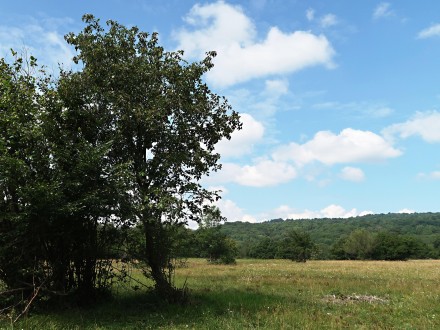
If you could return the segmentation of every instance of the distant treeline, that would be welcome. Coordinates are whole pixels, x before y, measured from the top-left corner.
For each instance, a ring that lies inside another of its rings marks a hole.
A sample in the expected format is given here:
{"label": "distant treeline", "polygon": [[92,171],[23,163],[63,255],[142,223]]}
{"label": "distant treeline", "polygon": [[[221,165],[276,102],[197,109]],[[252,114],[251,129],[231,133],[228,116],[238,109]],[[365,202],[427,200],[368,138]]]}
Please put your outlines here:
{"label": "distant treeline", "polygon": [[440,258],[440,213],[417,213],[415,214],[389,214],[369,215],[344,219],[281,220],[283,219],[275,219],[261,223],[229,222],[221,226],[221,231],[228,237],[236,242],[239,258],[283,258],[283,245],[286,237],[291,231],[303,233],[309,236],[314,245],[311,257],[315,259],[358,259],[403,260],[413,258]]}
{"label": "distant treeline", "polygon": [[[304,261],[308,259],[327,260],[341,259],[356,260],[396,260],[419,259],[440,259],[440,213],[418,213],[416,214],[391,214],[369,215],[344,219],[285,220],[276,219],[260,223],[236,222],[227,222],[223,225],[201,222],[201,228],[194,230],[183,227],[176,228],[173,235],[173,250],[178,258],[200,257],[216,263],[234,263],[235,257],[244,258],[271,259],[289,259],[297,261]],[[130,241],[143,245],[142,238],[137,228],[132,228]],[[118,254],[111,256],[117,258]]]}

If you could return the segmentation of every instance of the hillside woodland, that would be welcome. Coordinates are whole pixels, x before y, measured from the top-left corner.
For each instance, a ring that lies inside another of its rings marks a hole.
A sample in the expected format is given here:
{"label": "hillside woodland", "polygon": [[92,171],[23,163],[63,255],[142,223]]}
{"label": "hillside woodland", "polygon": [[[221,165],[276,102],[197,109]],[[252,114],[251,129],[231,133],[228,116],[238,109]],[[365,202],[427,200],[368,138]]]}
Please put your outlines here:
{"label": "hillside woodland", "polygon": [[234,257],[245,258],[270,259],[290,259],[295,261],[304,262],[309,259],[322,260],[390,260],[425,259],[435,259],[440,257],[440,213],[396,214],[390,213],[343,219],[327,219],[293,220],[274,219],[260,223],[236,222],[229,222],[209,228],[201,227],[197,230],[181,228],[176,239],[176,247],[177,255],[181,257],[201,257],[213,262],[229,263],[234,262]]}
{"label": "hillside woodland", "polygon": [[304,233],[309,236],[314,245],[311,258],[318,259],[368,259],[403,260],[411,258],[438,258],[440,254],[440,213],[393,214],[389,213],[342,219],[283,220],[275,219],[260,223],[233,222],[225,223],[221,228],[221,232],[234,241],[237,247],[238,256],[242,258],[250,257],[255,258],[283,258],[281,245],[291,231]]}

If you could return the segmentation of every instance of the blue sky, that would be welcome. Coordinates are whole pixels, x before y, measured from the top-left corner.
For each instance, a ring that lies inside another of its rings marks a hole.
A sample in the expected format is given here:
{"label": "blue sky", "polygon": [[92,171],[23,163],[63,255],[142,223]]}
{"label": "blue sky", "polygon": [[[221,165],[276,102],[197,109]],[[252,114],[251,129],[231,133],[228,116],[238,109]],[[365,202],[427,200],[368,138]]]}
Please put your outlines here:
{"label": "blue sky", "polygon": [[147,1],[137,0],[77,1],[3,1],[0,5],[0,56],[10,58],[9,48],[20,49],[25,48],[50,68],[56,68],[58,62],[69,65],[73,52],[63,41],[63,34],[82,30],[81,15],[91,13],[103,20],[112,19],[126,25],[137,25],[142,31],[159,32],[161,44],[168,50],[183,49],[188,60],[199,60],[207,50],[218,51],[214,69],[206,75],[206,81],[216,93],[226,96],[235,110],[242,114],[243,130],[234,134],[231,141],[220,142],[217,149],[222,155],[223,170],[203,180],[206,186],[223,189],[223,199],[217,204],[228,219],[255,222],[276,218],[348,217],[371,213],[439,211],[440,173],[440,2],[423,0],[417,1],[290,1],[272,0],[200,2],[194,1]]}

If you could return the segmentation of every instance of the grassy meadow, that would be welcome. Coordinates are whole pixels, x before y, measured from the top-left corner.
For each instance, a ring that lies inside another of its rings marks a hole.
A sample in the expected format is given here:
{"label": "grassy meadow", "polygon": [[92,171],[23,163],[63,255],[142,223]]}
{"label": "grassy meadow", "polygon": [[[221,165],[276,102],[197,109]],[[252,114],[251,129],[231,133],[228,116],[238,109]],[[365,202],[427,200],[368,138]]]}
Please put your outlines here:
{"label": "grassy meadow", "polygon": [[141,290],[135,291],[128,288],[136,282],[116,286],[114,297],[89,309],[69,309],[55,308],[50,312],[33,311],[29,316],[12,325],[6,315],[1,316],[0,328],[5,329],[218,329],[338,329],[342,328],[361,329],[440,329],[440,260],[420,260],[401,262],[369,261],[310,261],[304,264],[283,260],[238,260],[237,265],[210,265],[203,259],[189,259],[186,267],[176,269],[176,284],[180,286],[187,284],[190,290],[190,302],[184,306],[159,303],[152,297]]}

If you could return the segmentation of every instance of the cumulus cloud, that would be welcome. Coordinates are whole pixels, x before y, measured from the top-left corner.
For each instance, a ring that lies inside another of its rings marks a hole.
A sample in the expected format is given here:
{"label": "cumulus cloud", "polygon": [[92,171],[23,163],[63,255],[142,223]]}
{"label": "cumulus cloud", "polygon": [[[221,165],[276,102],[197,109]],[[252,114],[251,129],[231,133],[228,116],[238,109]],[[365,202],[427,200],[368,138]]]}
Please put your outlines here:
{"label": "cumulus cloud", "polygon": [[361,182],[365,180],[365,175],[363,171],[361,169],[353,167],[345,167],[341,170],[340,177],[343,179],[349,181],[357,182]]}
{"label": "cumulus cloud", "polygon": [[373,18],[376,19],[388,17],[393,15],[393,12],[390,7],[391,7],[391,4],[387,2],[383,2],[379,4],[378,4],[373,13]]}
{"label": "cumulus cloud", "polygon": [[[206,184],[219,184],[234,183],[245,186],[258,187],[274,186],[288,182],[297,177],[299,169],[308,164],[318,162],[327,165],[350,163],[373,162],[381,161],[400,156],[403,152],[391,146],[393,145],[381,136],[369,131],[356,130],[348,128],[337,134],[327,131],[318,132],[312,139],[302,144],[293,142],[287,145],[278,147],[272,154],[270,158],[263,158],[257,159],[251,164],[242,165],[230,162],[224,162],[221,170],[203,179]],[[261,134],[251,135],[251,139],[246,133],[238,142],[243,141],[241,144],[237,143],[228,149],[227,145],[221,146],[227,155],[234,156],[243,154],[248,147],[252,147],[251,142],[263,135]],[[338,175],[344,180],[356,182],[361,182],[366,179],[364,172],[357,167],[345,166]]]}
{"label": "cumulus cloud", "polygon": [[274,160],[283,161],[293,160],[299,166],[316,161],[329,165],[340,163],[367,162],[380,161],[386,159],[400,156],[402,152],[396,149],[382,137],[372,132],[346,128],[337,135],[329,131],[321,131],[316,134],[313,139],[303,144],[292,143],[286,146],[282,146],[273,154]]}
{"label": "cumulus cloud", "polygon": [[217,184],[236,183],[244,186],[257,187],[262,187],[273,186],[287,182],[295,178],[297,174],[296,168],[285,162],[278,162],[271,160],[260,160],[252,165],[244,165],[244,166],[232,163],[224,163],[221,170],[203,179],[204,184]]}
{"label": "cumulus cloud", "polygon": [[229,199],[222,199],[214,203],[220,210],[222,215],[223,216],[229,221],[231,222],[236,221],[249,222],[253,223],[257,222],[257,219],[251,215],[246,213],[243,209],[236,205],[236,203]]}
{"label": "cumulus cloud", "polygon": [[403,214],[411,214],[415,213],[415,211],[407,208],[406,208],[399,210],[398,213]]}
{"label": "cumulus cloud", "polygon": [[[258,222],[257,218],[247,213],[246,213],[244,209],[239,207],[235,202],[229,199],[223,197],[223,198],[211,204],[217,206],[221,212],[221,215],[226,218],[226,221],[233,222],[237,221],[254,223]],[[197,222],[189,220],[187,227],[193,229],[197,229],[199,226]],[[221,193],[222,196],[226,195],[226,193]]]}
{"label": "cumulus cloud", "polygon": [[355,208],[348,210],[339,205],[332,204],[320,210],[308,210],[308,209],[301,211],[296,210],[286,205],[282,205],[264,216],[266,220],[275,218],[290,219],[304,219],[327,218],[346,218],[366,215],[374,213],[371,211],[359,211]]}
{"label": "cumulus cloud", "polygon": [[241,130],[232,132],[230,140],[226,139],[222,139],[216,146],[215,151],[219,153],[223,158],[243,156],[252,152],[254,145],[262,140],[265,130],[263,124],[254,119],[251,115],[245,113],[240,115],[243,126]]}
{"label": "cumulus cloud", "polygon": [[270,75],[294,72],[310,66],[321,65],[330,67],[334,65],[332,61],[335,52],[326,37],[322,35],[316,35],[307,31],[297,31],[290,33],[284,33],[277,27],[271,27],[266,37],[262,40],[257,37],[255,25],[250,18],[246,16],[239,6],[233,6],[220,1],[212,4],[194,6],[185,18],[186,23],[192,28],[184,28],[176,32],[175,36],[179,43],[179,48],[184,49],[189,57],[203,57],[206,51],[216,50],[219,54],[215,60],[215,67],[207,75],[207,79],[213,84],[225,87],[252,79]]}
{"label": "cumulus cloud", "polygon": [[436,143],[440,142],[440,112],[434,111],[429,112],[419,112],[413,117],[404,123],[400,123],[392,125],[384,129],[383,133],[387,138],[391,140],[396,135],[399,137],[404,139],[413,136],[420,136],[424,140],[431,143]]}
{"label": "cumulus cloud", "polygon": [[433,37],[439,37],[440,35],[440,24],[436,24],[434,25],[433,25],[428,28],[424,29],[418,33],[418,38],[423,39]]}
{"label": "cumulus cloud", "polygon": [[176,33],[176,37],[187,54],[191,56],[198,56],[203,55],[205,51],[216,50],[218,45],[227,45],[234,44],[240,46],[248,46],[252,44],[252,40],[256,37],[256,29],[250,18],[247,17],[239,6],[234,6],[221,2],[203,5],[198,4],[194,5],[184,20],[189,25],[195,28],[191,30],[182,29]]}
{"label": "cumulus cloud", "polygon": [[286,163],[281,162],[277,162],[270,160],[264,160],[259,162],[255,165],[250,166],[248,165],[241,167],[236,176],[236,182],[242,185],[249,186],[258,187],[271,186],[283,183],[295,178],[297,174],[295,168],[290,165]]}
{"label": "cumulus cloud", "polygon": [[[255,223],[279,218],[284,219],[292,219],[296,220],[305,219],[340,218],[347,219],[345,218],[358,217],[376,213],[368,209],[361,211],[355,208],[350,209],[346,209],[340,205],[335,204],[331,204],[319,210],[308,210],[310,209],[299,210],[286,205],[281,205],[274,209],[264,213],[253,215],[247,213],[234,202],[228,199],[215,202],[222,212],[222,215],[226,217],[231,222],[235,221],[250,222]],[[409,214],[415,213],[414,210],[407,208],[403,208],[396,213]]]}
{"label": "cumulus cloud", "polygon": [[[208,204],[215,206],[219,208],[223,217],[228,221],[257,222],[256,218],[249,214],[248,214],[233,201],[225,197],[228,193],[228,189],[223,186],[212,186],[208,187],[208,191],[220,191],[219,195],[222,197],[218,200]],[[196,229],[199,227],[196,221],[189,221],[188,227],[192,229]]]}

